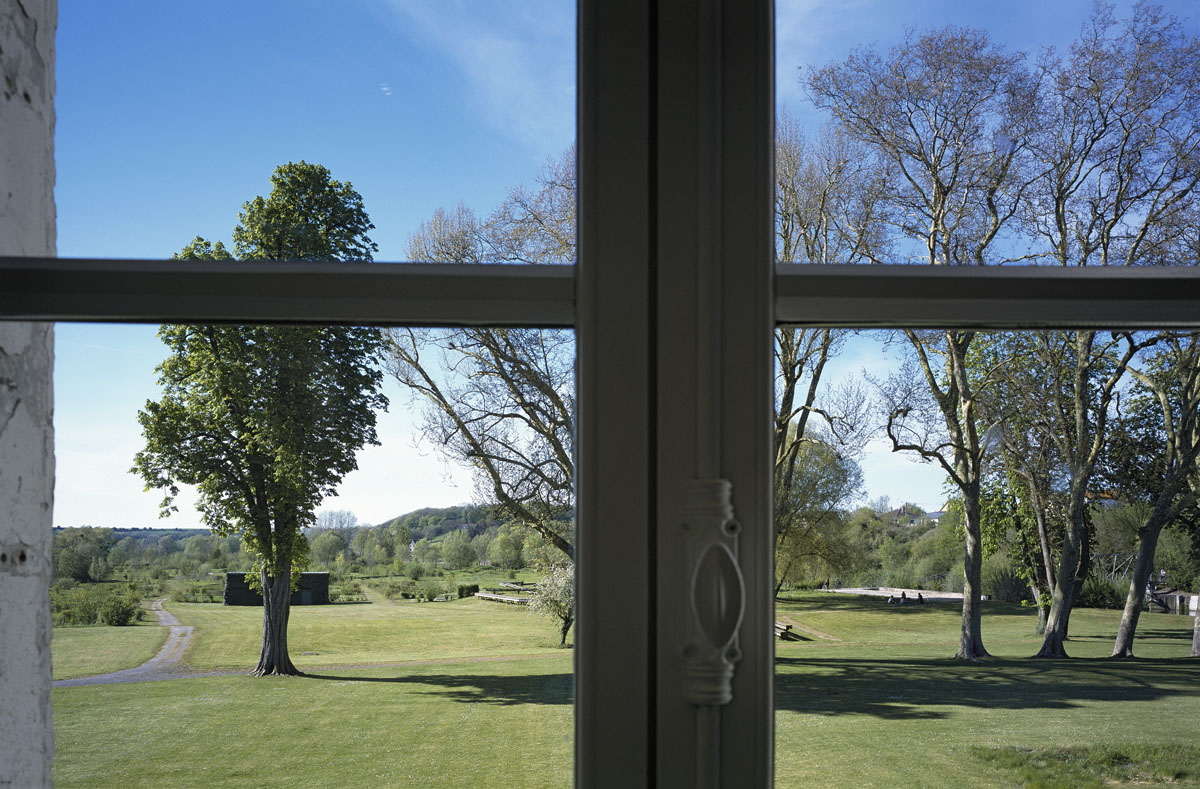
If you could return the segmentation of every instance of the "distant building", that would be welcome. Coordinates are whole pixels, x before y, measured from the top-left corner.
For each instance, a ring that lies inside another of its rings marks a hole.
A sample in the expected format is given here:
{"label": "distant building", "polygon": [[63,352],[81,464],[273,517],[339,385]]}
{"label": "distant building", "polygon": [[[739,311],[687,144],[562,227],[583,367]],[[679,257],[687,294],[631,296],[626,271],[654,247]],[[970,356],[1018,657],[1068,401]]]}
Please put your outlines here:
{"label": "distant building", "polygon": [[941,506],[940,510],[925,513],[925,517],[929,519],[935,524],[939,524],[941,519],[949,509],[950,505],[949,500]]}
{"label": "distant building", "polygon": [[881,517],[887,522],[896,525],[901,525],[910,526],[925,515],[923,510],[915,504],[905,503],[900,507],[886,513]]}
{"label": "distant building", "polygon": [[[309,572],[301,573],[299,587],[291,593],[290,605],[320,605],[329,603],[329,572]],[[245,572],[227,572],[224,593],[224,605],[263,606],[263,597],[247,585]]]}

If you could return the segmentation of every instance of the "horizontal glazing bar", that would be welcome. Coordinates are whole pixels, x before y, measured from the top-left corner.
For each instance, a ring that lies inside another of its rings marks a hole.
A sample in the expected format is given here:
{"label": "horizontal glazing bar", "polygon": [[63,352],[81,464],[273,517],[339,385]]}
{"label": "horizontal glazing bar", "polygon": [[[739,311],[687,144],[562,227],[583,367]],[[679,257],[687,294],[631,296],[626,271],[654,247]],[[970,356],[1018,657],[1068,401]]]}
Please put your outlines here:
{"label": "horizontal glazing bar", "polygon": [[575,267],[316,262],[226,262],[53,259],[0,257],[0,320],[36,320],[118,322],[228,322],[440,325],[571,327],[575,321]]}
{"label": "horizontal glazing bar", "polygon": [[874,266],[834,266],[780,264],[776,265],[775,318],[777,324],[875,328],[901,327],[946,328],[1056,328],[1089,327],[1108,329],[1200,326],[1200,267],[1099,268]]}

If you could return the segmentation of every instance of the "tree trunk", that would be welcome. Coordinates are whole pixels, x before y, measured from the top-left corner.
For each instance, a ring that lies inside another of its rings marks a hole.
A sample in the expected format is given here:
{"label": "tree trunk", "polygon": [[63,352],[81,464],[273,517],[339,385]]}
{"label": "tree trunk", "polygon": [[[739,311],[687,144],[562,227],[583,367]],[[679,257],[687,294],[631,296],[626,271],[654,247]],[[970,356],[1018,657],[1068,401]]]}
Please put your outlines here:
{"label": "tree trunk", "polygon": [[563,618],[562,622],[560,646],[565,647],[568,633],[573,623],[573,613],[570,613]]}
{"label": "tree trunk", "polygon": [[1046,626],[1047,612],[1047,607],[1044,605],[1045,593],[1037,582],[1030,582],[1029,587],[1034,600],[1038,619],[1036,627],[1036,633],[1040,634],[1044,634]]}
{"label": "tree trunk", "polygon": [[1059,567],[1053,592],[1042,645],[1035,657],[1060,659],[1068,657],[1064,647],[1070,610],[1074,597],[1076,576],[1081,556],[1081,541],[1085,537],[1082,522],[1081,507],[1073,506],[1071,520],[1066,531]]}
{"label": "tree trunk", "polygon": [[1112,658],[1134,658],[1133,645],[1136,629],[1145,598],[1145,589],[1153,569],[1153,562],[1158,539],[1161,531],[1162,523],[1155,523],[1157,510],[1140,532],[1139,550],[1126,601],[1115,642]]}
{"label": "tree trunk", "polygon": [[980,503],[977,493],[964,492],[963,500],[966,540],[964,559],[964,580],[960,646],[955,657],[959,659],[974,660],[989,656],[983,645],[981,633],[982,604],[981,597],[981,581],[982,557]]}
{"label": "tree trunk", "polygon": [[261,573],[264,608],[262,646],[258,665],[252,673],[256,676],[279,675],[297,675],[301,674],[291,662],[287,645],[287,627],[290,614],[291,580],[291,569],[289,560],[286,567],[277,568],[275,578],[268,576],[266,568]]}
{"label": "tree trunk", "polygon": [[1069,640],[1069,626],[1074,600],[1081,598],[1083,587],[1090,572],[1092,556],[1091,547],[1091,533],[1090,518],[1085,512],[1085,520],[1083,525],[1080,552],[1080,558],[1073,582],[1073,588],[1071,600],[1071,605],[1066,608],[1063,615],[1062,634],[1062,641]]}
{"label": "tree trunk", "polygon": [[1191,655],[1193,657],[1200,657],[1200,607],[1198,607],[1194,620],[1194,628]]}

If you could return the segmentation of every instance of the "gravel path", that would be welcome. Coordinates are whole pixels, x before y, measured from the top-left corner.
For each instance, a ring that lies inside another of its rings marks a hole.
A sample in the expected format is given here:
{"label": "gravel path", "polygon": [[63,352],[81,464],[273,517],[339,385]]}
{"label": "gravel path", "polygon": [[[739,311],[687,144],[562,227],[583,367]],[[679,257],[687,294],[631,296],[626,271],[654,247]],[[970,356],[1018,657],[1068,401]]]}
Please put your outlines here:
{"label": "gravel path", "polygon": [[182,625],[177,618],[163,607],[164,598],[153,601],[152,608],[160,625],[169,627],[170,631],[166,643],[154,657],[137,667],[110,673],[74,679],[53,681],[53,687],[89,686],[208,676],[236,674],[241,672],[227,671],[195,672],[182,667],[181,661],[192,636],[193,627]]}

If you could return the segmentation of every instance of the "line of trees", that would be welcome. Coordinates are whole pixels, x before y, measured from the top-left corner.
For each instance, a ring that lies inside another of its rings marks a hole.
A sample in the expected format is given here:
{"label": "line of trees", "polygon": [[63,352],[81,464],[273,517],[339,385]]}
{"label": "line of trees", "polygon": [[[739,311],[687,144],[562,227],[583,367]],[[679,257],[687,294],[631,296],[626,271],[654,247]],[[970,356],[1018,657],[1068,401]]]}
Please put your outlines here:
{"label": "line of trees", "polygon": [[[985,31],[949,27],[908,35],[887,53],[862,46],[845,60],[809,70],[805,83],[814,105],[828,116],[827,140],[846,139],[854,152],[853,166],[835,142],[818,149],[831,160],[818,169],[872,173],[845,203],[872,217],[883,237],[872,241],[870,259],[948,266],[1030,263],[1063,266],[1195,264],[1198,181],[1200,177],[1200,44],[1179,20],[1146,3],[1138,3],[1127,20],[1117,20],[1111,7],[1098,5],[1066,53],[1041,52],[1034,61],[993,41]],[[1091,330],[1046,331],[1008,346],[1002,340],[983,350],[978,331],[902,331],[909,362],[879,387],[892,447],[942,466],[963,505],[965,541],[963,622],[958,658],[986,657],[980,626],[984,488],[998,443],[1006,444],[1011,478],[1038,476],[1066,491],[1066,520],[1056,568],[1047,571],[1044,640],[1038,656],[1064,657],[1069,615],[1087,558],[1089,493],[1108,437],[1108,422],[1134,366],[1179,335],[1098,332]],[[817,225],[858,245],[860,237],[835,201],[814,214]],[[1014,483],[1006,489],[1029,509],[1037,508],[1026,487]],[[1020,453],[1021,447],[1043,446],[1052,456]]]}

